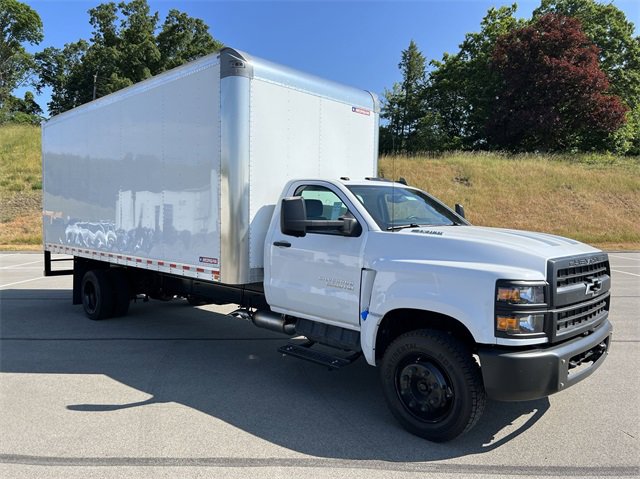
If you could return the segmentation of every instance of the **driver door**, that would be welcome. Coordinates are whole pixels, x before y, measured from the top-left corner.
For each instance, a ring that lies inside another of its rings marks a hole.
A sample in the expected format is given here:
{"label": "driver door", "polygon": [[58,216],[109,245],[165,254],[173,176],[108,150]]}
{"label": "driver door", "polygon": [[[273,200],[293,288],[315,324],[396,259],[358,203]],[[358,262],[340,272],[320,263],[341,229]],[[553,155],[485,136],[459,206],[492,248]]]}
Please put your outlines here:
{"label": "driver door", "polygon": [[[337,228],[317,231],[308,231],[304,237],[296,237],[283,234],[279,230],[273,235],[271,247],[271,272],[269,280],[269,301],[272,306],[291,315],[320,321],[351,329],[359,325],[359,298],[362,262],[361,255],[364,238],[362,231],[357,237],[344,236]],[[308,220],[335,220],[350,212],[339,193],[326,186],[311,184],[298,187],[294,195],[304,197]]]}

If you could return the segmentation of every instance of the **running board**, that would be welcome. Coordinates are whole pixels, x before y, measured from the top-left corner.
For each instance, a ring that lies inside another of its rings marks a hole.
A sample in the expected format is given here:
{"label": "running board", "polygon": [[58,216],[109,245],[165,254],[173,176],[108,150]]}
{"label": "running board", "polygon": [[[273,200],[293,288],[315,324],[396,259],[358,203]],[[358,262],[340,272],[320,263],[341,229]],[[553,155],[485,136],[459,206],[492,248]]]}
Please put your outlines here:
{"label": "running board", "polygon": [[346,357],[338,356],[334,356],[320,351],[312,350],[310,346],[314,343],[308,343],[305,345],[287,344],[279,348],[278,351],[283,354],[312,362],[326,367],[332,370],[337,370],[352,363],[361,356],[361,352],[354,353]]}

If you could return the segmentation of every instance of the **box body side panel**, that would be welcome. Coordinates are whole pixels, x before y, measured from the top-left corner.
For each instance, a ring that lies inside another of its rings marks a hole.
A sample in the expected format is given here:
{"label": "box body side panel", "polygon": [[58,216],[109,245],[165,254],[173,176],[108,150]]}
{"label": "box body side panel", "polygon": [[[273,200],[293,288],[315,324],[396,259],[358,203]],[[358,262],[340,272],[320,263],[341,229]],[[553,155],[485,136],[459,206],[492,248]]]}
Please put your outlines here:
{"label": "box body side panel", "polygon": [[218,264],[220,256],[220,210],[219,206],[220,176],[220,64],[209,64],[192,69],[182,68],[179,73],[158,77],[130,88],[122,95],[116,94],[53,119],[43,126],[44,236],[45,245],[56,245],[194,266]]}

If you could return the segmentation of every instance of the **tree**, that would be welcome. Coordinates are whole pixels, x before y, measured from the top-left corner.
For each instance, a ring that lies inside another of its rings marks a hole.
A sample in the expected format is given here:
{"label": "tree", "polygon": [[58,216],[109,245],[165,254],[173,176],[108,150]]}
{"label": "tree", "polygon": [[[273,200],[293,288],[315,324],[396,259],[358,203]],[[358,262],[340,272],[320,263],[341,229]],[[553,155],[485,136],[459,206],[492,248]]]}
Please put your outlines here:
{"label": "tree", "polygon": [[407,49],[402,51],[401,60],[398,66],[402,74],[402,82],[394,84],[393,89],[385,91],[382,117],[390,122],[386,127],[385,135],[390,137],[393,151],[416,151],[416,145],[410,140],[415,135],[417,126],[423,114],[423,104],[425,81],[425,58],[412,39]]}
{"label": "tree", "polygon": [[38,125],[42,120],[42,110],[39,105],[35,102],[33,92],[27,91],[22,99],[16,97],[11,95],[5,103],[5,108],[0,111],[0,124],[5,123],[17,123]]}
{"label": "tree", "polygon": [[203,56],[214,51],[218,51],[224,46],[221,42],[214,40],[208,32],[208,27],[201,19],[193,18],[182,12],[172,9],[168,13],[161,30],[157,37],[157,44],[161,55],[160,64],[163,69],[170,69]]}
{"label": "tree", "polygon": [[426,102],[432,112],[438,116],[443,134],[448,138],[447,143],[459,148],[474,149],[486,147],[485,127],[491,111],[491,101],[496,96],[499,85],[496,73],[491,67],[491,59],[495,44],[499,37],[525,24],[525,20],[519,20],[514,17],[517,7],[514,3],[509,7],[491,8],[481,22],[481,32],[467,34],[457,54],[444,54],[441,61],[434,60],[430,63],[434,68],[430,75],[426,92]]}
{"label": "tree", "polygon": [[82,60],[90,45],[84,39],[77,42],[66,44],[63,49],[48,47],[36,54],[36,62],[38,66],[39,76],[38,90],[47,85],[52,87],[52,97],[48,107],[51,114],[59,113],[91,100],[90,93],[87,92],[89,79],[85,78],[86,74],[82,70]]}
{"label": "tree", "polygon": [[499,93],[492,103],[493,113],[489,121],[487,134],[492,147],[529,151],[536,150],[548,151],[606,149],[606,138],[624,124],[626,108],[617,96],[608,94],[609,84],[606,74],[599,67],[598,48],[589,41],[582,31],[579,20],[555,14],[545,14],[528,26],[516,29],[500,37],[496,43],[491,63],[500,80]]}
{"label": "tree", "polygon": [[401,88],[401,84],[396,82],[393,86],[391,91],[385,88],[382,104],[381,117],[388,122],[380,127],[379,148],[382,153],[394,153],[401,150],[402,136],[401,130],[402,120],[402,101],[404,96]]}
{"label": "tree", "polygon": [[157,36],[159,13],[151,13],[147,0],[132,0],[128,2],[102,4],[88,11],[93,30],[91,39],[67,44],[61,49],[51,47],[36,55],[40,76],[39,89],[49,85],[53,90],[49,109],[52,114],[57,114],[141,81],[161,72],[220,49],[222,44],[214,40],[208,32],[208,27],[202,22],[176,10],[171,10]]}
{"label": "tree", "polygon": [[34,65],[32,56],[25,50],[23,43],[38,44],[43,38],[43,28],[41,20],[37,13],[28,6],[15,0],[0,0],[0,118],[6,121],[10,120],[15,112],[20,100],[10,95],[14,89],[25,84],[32,74]]}
{"label": "tree", "polygon": [[640,36],[634,36],[634,24],[628,21],[624,13],[611,3],[604,4],[591,0],[541,0],[541,6],[533,12],[534,19],[549,13],[561,14],[579,19],[585,34],[599,49],[600,66],[609,79],[611,92],[620,97],[629,108],[626,125],[620,130],[611,135],[608,141],[612,150],[640,155]]}
{"label": "tree", "polygon": [[634,25],[626,19],[625,13],[612,4],[604,4],[598,3],[593,0],[542,0],[540,7],[534,11],[533,16],[534,20],[548,13],[554,13],[579,19],[585,36],[599,48],[600,67],[606,73],[611,85],[611,92],[619,96],[631,108],[637,106],[640,101],[640,36],[634,36]]}

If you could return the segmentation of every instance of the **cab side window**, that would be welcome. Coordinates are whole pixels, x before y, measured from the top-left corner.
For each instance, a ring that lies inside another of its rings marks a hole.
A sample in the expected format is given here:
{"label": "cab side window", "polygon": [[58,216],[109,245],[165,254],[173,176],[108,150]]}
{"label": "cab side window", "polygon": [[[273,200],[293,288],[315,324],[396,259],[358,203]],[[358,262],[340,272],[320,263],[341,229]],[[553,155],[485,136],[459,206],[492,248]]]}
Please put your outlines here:
{"label": "cab side window", "polygon": [[302,187],[296,191],[295,195],[303,197],[305,204],[308,220],[330,220],[334,221],[348,212],[347,208],[337,195],[333,192],[325,187],[312,185]]}
{"label": "cab side window", "polygon": [[[308,185],[298,188],[295,193],[295,196],[300,196],[304,199],[306,212],[306,219],[309,220],[331,221],[336,222],[342,217],[349,217],[354,218],[338,195],[326,187],[315,185]],[[343,234],[342,226],[332,225],[328,225],[324,227],[308,229],[308,233],[338,235]],[[359,236],[362,228],[356,224],[357,228],[351,236]]]}

